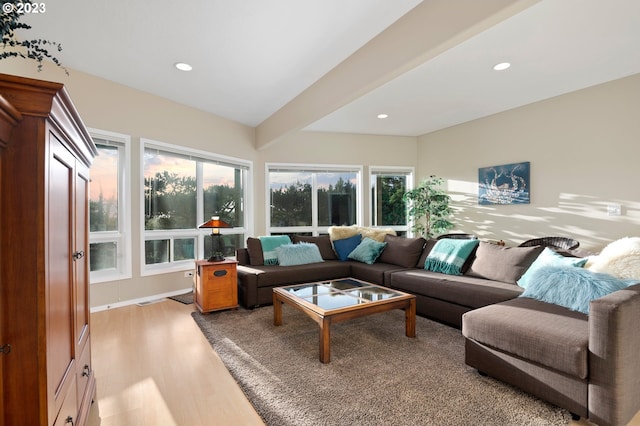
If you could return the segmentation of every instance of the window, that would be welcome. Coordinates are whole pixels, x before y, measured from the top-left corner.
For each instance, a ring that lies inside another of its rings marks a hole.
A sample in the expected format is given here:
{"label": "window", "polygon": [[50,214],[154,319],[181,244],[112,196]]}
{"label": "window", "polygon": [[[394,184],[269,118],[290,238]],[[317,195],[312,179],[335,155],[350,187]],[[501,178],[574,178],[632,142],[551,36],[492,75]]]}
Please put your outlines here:
{"label": "window", "polygon": [[268,208],[269,215],[268,232],[272,234],[289,233],[315,235],[326,233],[329,226],[336,225],[352,225],[361,222],[361,168],[357,166],[308,166],[267,164]]}
{"label": "window", "polygon": [[188,269],[192,268],[194,259],[207,258],[213,246],[210,230],[197,227],[215,215],[234,227],[222,230],[222,250],[225,256],[235,256],[235,250],[243,244],[247,220],[246,202],[248,198],[248,176],[251,166],[250,162],[239,160],[151,141],[143,140],[142,146],[144,194],[143,259],[143,275]]}
{"label": "window", "polygon": [[90,254],[90,281],[94,283],[127,278],[131,278],[131,242],[128,236],[130,232],[130,193],[129,188],[126,184],[130,171],[130,140],[128,136],[96,130],[90,131],[98,152],[91,168],[91,178],[89,199],[90,207],[90,242],[89,246]]}
{"label": "window", "polygon": [[406,204],[403,199],[403,196],[406,191],[412,188],[413,176],[413,170],[381,167],[371,167],[370,172],[371,198],[371,226],[388,227],[394,229],[400,235],[406,235],[408,231],[407,212]]}

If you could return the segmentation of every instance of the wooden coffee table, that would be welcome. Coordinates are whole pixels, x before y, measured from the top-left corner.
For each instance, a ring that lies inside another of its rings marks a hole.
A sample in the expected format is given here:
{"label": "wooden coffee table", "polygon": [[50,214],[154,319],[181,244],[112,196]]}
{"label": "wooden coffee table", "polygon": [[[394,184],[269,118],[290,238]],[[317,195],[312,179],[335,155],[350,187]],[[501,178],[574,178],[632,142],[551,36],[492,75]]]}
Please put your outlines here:
{"label": "wooden coffee table", "polygon": [[282,304],[285,303],[309,315],[320,326],[319,351],[319,358],[322,363],[330,363],[330,324],[395,309],[401,309],[405,311],[405,333],[407,337],[415,337],[415,325],[416,299],[413,295],[351,278],[303,284],[273,288],[274,325],[278,326],[282,324]]}

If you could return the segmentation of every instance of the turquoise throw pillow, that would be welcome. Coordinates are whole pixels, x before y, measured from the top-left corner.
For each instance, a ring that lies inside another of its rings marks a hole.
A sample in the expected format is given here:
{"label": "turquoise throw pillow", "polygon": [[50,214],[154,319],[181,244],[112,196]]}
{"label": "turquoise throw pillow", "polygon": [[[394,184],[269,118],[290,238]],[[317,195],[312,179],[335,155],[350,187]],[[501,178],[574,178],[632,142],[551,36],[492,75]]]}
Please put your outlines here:
{"label": "turquoise throw pillow", "polygon": [[586,263],[588,259],[586,258],[566,257],[559,254],[547,247],[545,248],[527,270],[520,278],[517,282],[519,286],[526,289],[532,282],[532,276],[537,269],[548,266],[562,266],[583,267]]}
{"label": "turquoise throw pillow", "polygon": [[300,243],[296,244],[288,244],[279,246],[275,250],[277,254],[279,266],[289,266],[306,264],[323,262],[323,260],[318,247],[316,244],[308,243]]}
{"label": "turquoise throw pillow", "polygon": [[378,258],[381,254],[384,249],[388,244],[385,242],[379,242],[367,237],[361,241],[361,242],[348,256],[348,258],[354,260],[368,264],[373,264]]}
{"label": "turquoise throw pillow", "polygon": [[583,268],[577,268],[573,266],[548,266],[535,269],[532,274],[530,283],[520,297],[526,297],[566,307],[571,310],[589,314],[590,302],[611,293],[625,288],[632,284],[637,283],[637,280],[622,280],[607,274],[592,272]]}
{"label": "turquoise throw pillow", "polygon": [[424,269],[451,275],[462,275],[462,267],[467,259],[479,244],[479,240],[448,239],[446,238],[437,241],[433,248],[429,253],[425,261]]}
{"label": "turquoise throw pillow", "polygon": [[362,239],[361,234],[357,234],[353,236],[348,238],[333,241],[333,245],[339,260],[344,261],[348,260],[348,256],[360,243]]}
{"label": "turquoise throw pillow", "polygon": [[264,261],[264,265],[278,265],[278,260],[276,250],[277,247],[287,244],[291,244],[291,238],[287,235],[277,235],[275,236],[262,236],[258,237],[260,241],[263,253]]}

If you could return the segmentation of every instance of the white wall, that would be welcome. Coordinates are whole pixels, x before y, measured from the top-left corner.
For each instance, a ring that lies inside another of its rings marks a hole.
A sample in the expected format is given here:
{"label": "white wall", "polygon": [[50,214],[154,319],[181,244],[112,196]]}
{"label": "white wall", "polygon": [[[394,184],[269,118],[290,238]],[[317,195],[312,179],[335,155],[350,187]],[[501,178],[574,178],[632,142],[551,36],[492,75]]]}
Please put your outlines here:
{"label": "white wall", "polygon": [[[640,191],[638,187],[638,161],[640,157],[640,74],[508,111],[419,137],[419,178],[434,174],[446,179],[457,211],[455,220],[458,230],[478,234],[481,238],[502,239],[514,245],[530,238],[555,235],[572,236],[581,242],[581,247],[597,252],[611,241],[622,237],[640,235]],[[531,203],[527,205],[509,205],[481,206],[477,204],[478,167],[531,161]],[[608,203],[622,204],[622,215],[617,217],[606,216]]]}

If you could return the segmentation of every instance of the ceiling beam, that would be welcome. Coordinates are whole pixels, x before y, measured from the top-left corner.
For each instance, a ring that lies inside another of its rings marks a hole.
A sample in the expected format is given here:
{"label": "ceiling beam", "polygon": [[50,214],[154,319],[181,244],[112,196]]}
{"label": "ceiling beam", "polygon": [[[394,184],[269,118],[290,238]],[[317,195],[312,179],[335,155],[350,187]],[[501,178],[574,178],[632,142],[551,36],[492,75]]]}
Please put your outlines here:
{"label": "ceiling beam", "polygon": [[483,31],[541,1],[537,0],[425,0],[373,39],[256,127],[256,148],[265,149],[286,134],[303,128],[345,105]]}

